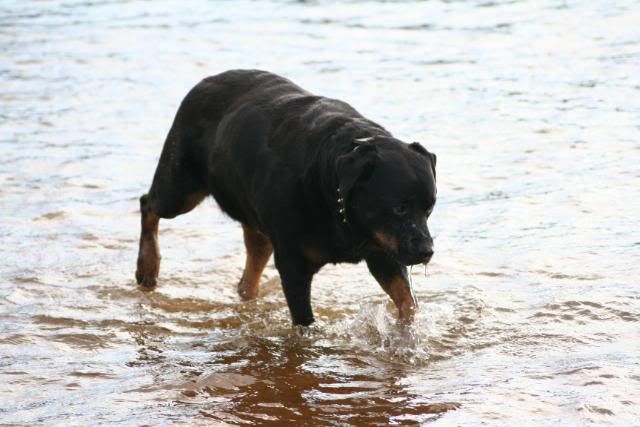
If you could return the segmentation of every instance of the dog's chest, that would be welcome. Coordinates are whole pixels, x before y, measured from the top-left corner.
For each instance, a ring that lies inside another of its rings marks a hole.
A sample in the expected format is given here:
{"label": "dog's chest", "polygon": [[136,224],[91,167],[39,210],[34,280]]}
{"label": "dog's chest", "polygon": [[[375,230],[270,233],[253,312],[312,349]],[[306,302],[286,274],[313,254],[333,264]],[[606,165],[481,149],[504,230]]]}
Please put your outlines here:
{"label": "dog's chest", "polygon": [[315,264],[322,265],[329,263],[335,264],[338,263],[357,263],[366,257],[367,250],[365,245],[346,245],[336,242],[323,240],[323,241],[307,242],[302,245],[302,251],[306,259]]}

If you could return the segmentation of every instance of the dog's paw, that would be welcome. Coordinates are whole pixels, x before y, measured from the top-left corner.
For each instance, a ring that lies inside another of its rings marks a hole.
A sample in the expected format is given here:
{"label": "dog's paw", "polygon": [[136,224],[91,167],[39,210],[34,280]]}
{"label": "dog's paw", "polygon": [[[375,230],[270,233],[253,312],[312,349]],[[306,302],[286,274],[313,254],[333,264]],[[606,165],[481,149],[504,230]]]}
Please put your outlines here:
{"label": "dog's paw", "polygon": [[249,301],[257,298],[258,292],[258,286],[247,282],[242,279],[238,283],[237,288],[238,294],[243,301]]}
{"label": "dog's paw", "polygon": [[151,289],[155,287],[157,283],[157,278],[152,275],[146,275],[141,271],[143,270],[138,269],[135,274],[136,280],[138,284],[142,287],[147,289]]}

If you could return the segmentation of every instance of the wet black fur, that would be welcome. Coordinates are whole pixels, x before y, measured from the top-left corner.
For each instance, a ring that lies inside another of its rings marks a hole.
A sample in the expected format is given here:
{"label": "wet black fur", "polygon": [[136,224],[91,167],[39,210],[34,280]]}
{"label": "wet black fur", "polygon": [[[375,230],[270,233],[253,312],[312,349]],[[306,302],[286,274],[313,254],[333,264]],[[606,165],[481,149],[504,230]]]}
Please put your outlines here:
{"label": "wet black fur", "polygon": [[[162,218],[172,218],[193,208],[188,200],[211,194],[230,217],[262,232],[270,238],[274,249],[274,257],[294,323],[307,325],[314,321],[310,301],[310,284],[313,276],[325,263],[358,262],[364,259],[377,280],[389,280],[398,274],[406,276],[406,264],[429,261],[432,243],[425,221],[435,202],[435,156],[416,143],[406,144],[396,139],[381,126],[363,117],[347,103],[310,94],[286,79],[267,72],[254,70],[233,70],[203,80],[190,91],[182,102],[166,140],[151,188],[144,199],[145,209],[151,208]],[[374,229],[383,229],[395,237],[402,247],[397,253],[375,241],[371,234]],[[348,223],[344,223],[337,192],[340,187]],[[407,214],[395,215],[403,209],[395,207],[408,201]]]}

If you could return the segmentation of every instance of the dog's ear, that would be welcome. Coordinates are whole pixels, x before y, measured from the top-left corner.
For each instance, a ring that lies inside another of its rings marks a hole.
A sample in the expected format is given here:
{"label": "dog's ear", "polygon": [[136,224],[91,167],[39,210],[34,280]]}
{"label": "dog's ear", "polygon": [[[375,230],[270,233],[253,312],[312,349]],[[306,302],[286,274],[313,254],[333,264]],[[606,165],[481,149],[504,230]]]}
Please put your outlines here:
{"label": "dog's ear", "polygon": [[436,177],[436,168],[437,156],[433,153],[430,152],[419,143],[418,142],[414,142],[409,144],[409,148],[417,152],[426,157],[430,160],[432,170],[434,178]]}
{"label": "dog's ear", "polygon": [[337,158],[336,163],[336,167],[338,178],[338,183],[340,192],[345,200],[347,199],[357,183],[366,180],[372,171],[376,161],[379,157],[378,148],[372,144],[363,144],[357,146],[354,150]]}

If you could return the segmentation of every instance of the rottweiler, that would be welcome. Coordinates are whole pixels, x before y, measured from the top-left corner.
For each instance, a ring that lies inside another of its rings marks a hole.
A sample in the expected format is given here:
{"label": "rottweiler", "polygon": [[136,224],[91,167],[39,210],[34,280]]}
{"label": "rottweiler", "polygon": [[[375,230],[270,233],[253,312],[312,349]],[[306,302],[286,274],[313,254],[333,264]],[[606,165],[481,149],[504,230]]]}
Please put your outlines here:
{"label": "rottweiler", "polygon": [[403,143],[378,124],[364,117],[346,102],[312,94],[283,77],[261,70],[232,70],[203,79],[184,97],[166,138],[150,189],[140,198],[141,232],[136,278],[141,287],[153,288],[156,284],[160,262],[158,228],[159,218],[170,219],[190,211],[211,194],[225,213],[242,224],[246,254],[244,271],[237,287],[240,297],[246,300],[256,298],[262,272],[272,253],[294,325],[310,325],[314,320],[310,299],[312,277],[327,263],[356,263],[365,260],[369,270],[398,308],[400,321],[411,322],[417,306],[405,266],[429,262],[433,254],[433,241],[426,223],[436,201],[436,156],[417,142]]}

